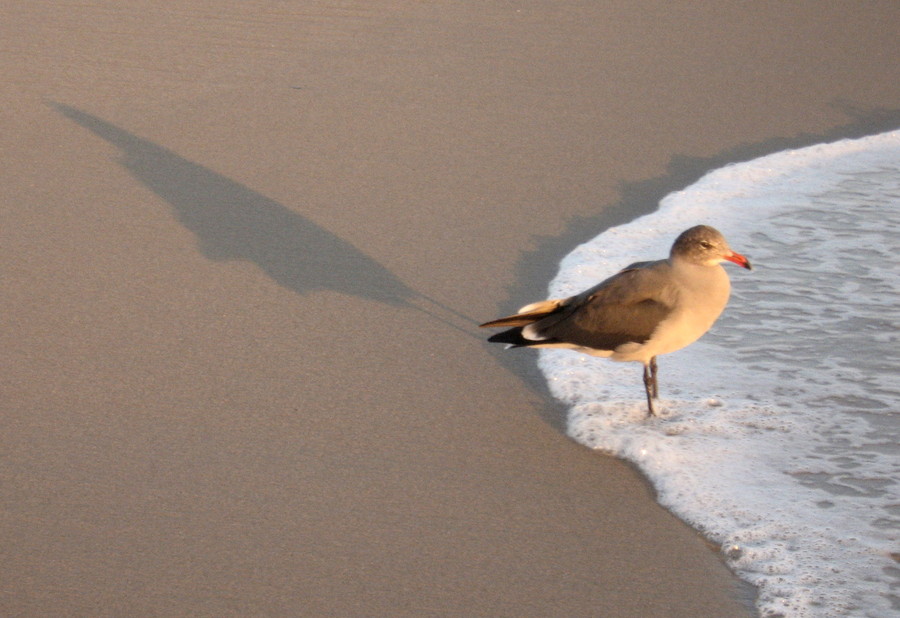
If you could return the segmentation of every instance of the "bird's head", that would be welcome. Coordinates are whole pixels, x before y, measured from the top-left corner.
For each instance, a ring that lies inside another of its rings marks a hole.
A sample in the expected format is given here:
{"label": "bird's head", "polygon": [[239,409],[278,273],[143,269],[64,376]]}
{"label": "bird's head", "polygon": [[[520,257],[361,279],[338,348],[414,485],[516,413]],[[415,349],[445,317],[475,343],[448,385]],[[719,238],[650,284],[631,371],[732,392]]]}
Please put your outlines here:
{"label": "bird's head", "polygon": [[677,259],[700,265],[712,266],[719,264],[723,261],[729,261],[751,270],[751,264],[745,256],[732,250],[722,234],[716,229],[706,225],[697,225],[681,233],[673,245],[670,255],[672,259]]}

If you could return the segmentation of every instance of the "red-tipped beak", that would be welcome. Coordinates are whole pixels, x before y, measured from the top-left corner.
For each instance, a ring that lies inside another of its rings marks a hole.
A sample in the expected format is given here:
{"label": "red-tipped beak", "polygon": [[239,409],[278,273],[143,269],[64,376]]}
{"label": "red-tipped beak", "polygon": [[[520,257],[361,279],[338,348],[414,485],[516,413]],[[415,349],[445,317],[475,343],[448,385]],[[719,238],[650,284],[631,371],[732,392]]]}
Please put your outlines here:
{"label": "red-tipped beak", "polygon": [[731,251],[730,255],[725,255],[724,258],[725,259],[741,266],[749,270],[752,270],[752,267],[748,259],[744,256],[736,252]]}

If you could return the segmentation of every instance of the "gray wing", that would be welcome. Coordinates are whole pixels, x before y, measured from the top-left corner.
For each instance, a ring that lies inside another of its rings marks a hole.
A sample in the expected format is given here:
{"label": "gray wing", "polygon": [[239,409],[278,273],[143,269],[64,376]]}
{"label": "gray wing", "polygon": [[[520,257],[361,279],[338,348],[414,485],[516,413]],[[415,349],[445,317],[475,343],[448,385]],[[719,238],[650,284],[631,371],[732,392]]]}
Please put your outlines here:
{"label": "gray wing", "polygon": [[538,334],[548,340],[564,342],[599,350],[613,350],[622,344],[630,342],[643,343],[649,339],[660,322],[670,315],[676,302],[675,291],[668,283],[667,275],[670,267],[666,260],[654,262],[645,262],[634,264],[592,288],[565,301],[557,312],[536,323],[534,327]]}

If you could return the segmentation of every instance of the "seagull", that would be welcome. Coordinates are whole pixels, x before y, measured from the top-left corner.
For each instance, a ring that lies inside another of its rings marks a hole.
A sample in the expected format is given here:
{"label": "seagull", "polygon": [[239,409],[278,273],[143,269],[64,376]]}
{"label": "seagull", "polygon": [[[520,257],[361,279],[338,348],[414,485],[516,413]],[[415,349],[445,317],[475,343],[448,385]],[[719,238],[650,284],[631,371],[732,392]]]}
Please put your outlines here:
{"label": "seagull", "polygon": [[668,259],[634,263],[588,290],[569,298],[545,300],[524,306],[516,314],[483,323],[481,328],[512,327],[490,337],[487,341],[508,344],[507,347],[563,348],[622,362],[641,362],[649,415],[655,416],[653,400],[658,398],[657,357],[686,347],[707,332],[725,308],[730,295],[730,280],[721,263],[727,260],[751,271],[751,264],[746,257],[732,250],[721,233],[708,225],[697,225],[682,232],[673,243]]}

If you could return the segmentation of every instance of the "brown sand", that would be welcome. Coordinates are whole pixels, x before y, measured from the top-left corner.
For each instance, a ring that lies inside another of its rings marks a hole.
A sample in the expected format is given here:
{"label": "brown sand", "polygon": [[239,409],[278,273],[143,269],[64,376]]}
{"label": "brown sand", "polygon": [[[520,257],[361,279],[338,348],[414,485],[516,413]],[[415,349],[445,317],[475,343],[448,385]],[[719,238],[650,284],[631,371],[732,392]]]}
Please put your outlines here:
{"label": "brown sand", "polygon": [[6,3],[0,11],[3,336],[0,614],[29,616],[324,615],[732,616],[752,614],[752,600],[699,535],[656,505],[647,484],[628,465],[579,447],[564,436],[564,410],[547,396],[532,353],[504,353],[484,343],[474,324],[541,296],[559,260],[574,244],[655,206],[657,199],[726,161],[845,135],[872,133],[898,125],[897,2],[771,4],[635,2],[333,2],[84,0]]}

